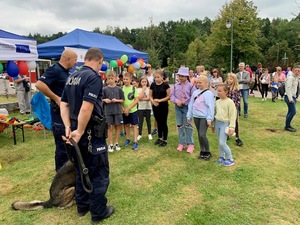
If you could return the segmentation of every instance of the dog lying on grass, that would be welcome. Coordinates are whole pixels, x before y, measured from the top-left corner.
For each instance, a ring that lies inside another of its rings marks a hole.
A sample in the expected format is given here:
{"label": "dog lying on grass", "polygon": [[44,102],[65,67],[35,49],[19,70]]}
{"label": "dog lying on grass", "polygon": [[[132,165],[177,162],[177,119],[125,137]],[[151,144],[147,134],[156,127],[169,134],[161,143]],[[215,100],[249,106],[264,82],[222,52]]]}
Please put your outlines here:
{"label": "dog lying on grass", "polygon": [[36,200],[28,202],[17,201],[12,204],[12,208],[15,210],[35,210],[47,208],[57,207],[63,209],[71,206],[76,203],[74,199],[75,193],[75,169],[70,160],[62,166],[55,176],[53,180],[49,191],[50,193],[50,199],[47,201],[40,201]]}

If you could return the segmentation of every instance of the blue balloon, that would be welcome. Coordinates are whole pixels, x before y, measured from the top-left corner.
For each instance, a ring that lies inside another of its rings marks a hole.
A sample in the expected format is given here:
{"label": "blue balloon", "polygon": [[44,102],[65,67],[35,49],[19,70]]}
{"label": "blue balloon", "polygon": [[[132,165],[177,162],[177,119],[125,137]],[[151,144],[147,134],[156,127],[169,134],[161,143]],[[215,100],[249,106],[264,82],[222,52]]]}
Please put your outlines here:
{"label": "blue balloon", "polygon": [[138,59],[136,55],[133,55],[130,59],[130,63],[132,64],[138,61],[136,60]]}
{"label": "blue balloon", "polygon": [[100,70],[102,71],[106,71],[108,69],[106,64],[103,63]]}
{"label": "blue balloon", "polygon": [[133,63],[134,68],[136,69],[140,69],[140,63],[138,62],[134,62],[136,63]]}
{"label": "blue balloon", "polygon": [[6,71],[7,69],[7,74],[12,77],[17,77],[19,73],[19,69],[17,65],[12,61],[8,61]]}

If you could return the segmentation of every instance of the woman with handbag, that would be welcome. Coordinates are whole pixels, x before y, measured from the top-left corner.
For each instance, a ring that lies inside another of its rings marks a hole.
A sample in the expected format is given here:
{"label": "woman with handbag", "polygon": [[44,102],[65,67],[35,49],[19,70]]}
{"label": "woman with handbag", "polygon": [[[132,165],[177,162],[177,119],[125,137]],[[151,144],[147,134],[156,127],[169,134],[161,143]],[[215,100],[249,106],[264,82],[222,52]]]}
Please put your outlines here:
{"label": "woman with handbag", "polygon": [[263,73],[260,78],[260,81],[262,89],[261,93],[262,95],[262,101],[265,101],[267,99],[268,91],[268,90],[270,86],[270,76],[268,72],[268,68],[264,68],[263,71]]}

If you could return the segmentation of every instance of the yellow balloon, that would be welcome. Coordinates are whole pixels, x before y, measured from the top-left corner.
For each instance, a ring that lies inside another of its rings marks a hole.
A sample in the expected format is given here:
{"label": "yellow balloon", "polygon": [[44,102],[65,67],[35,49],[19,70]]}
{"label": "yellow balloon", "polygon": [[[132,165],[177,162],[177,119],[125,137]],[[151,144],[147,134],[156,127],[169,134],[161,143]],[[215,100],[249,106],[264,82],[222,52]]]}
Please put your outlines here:
{"label": "yellow balloon", "polygon": [[126,55],[122,55],[121,58],[120,58],[124,65],[128,60],[128,56]]}

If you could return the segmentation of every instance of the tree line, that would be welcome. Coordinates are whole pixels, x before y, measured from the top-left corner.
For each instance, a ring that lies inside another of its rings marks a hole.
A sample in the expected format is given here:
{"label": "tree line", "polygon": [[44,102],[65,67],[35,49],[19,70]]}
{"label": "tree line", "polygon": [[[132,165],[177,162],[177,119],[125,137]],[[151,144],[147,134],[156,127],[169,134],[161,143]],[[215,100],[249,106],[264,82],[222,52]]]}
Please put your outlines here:
{"label": "tree line", "polygon": [[[285,67],[300,64],[300,13],[290,20],[279,18],[270,19],[258,17],[258,10],[252,1],[240,0],[234,0],[223,5],[218,16],[213,20],[206,17],[202,20],[198,19],[188,20],[181,19],[177,21],[160,22],[158,25],[153,25],[151,18],[148,26],[132,29],[107,26],[105,30],[95,27],[93,31],[104,34],[114,36],[124,43],[129,44],[134,48],[149,54],[149,63],[153,65],[160,65],[173,71],[183,64],[193,68],[200,64],[205,65],[206,69],[213,67],[222,69],[228,71],[230,67],[231,41],[233,40],[232,51],[232,58],[233,68],[237,67],[238,63],[242,61],[254,67],[259,63],[272,70],[277,66]],[[62,32],[50,36],[37,33],[28,35],[28,37],[35,38],[39,44],[53,40],[67,34]],[[230,23],[234,27],[227,28],[225,23]]]}

